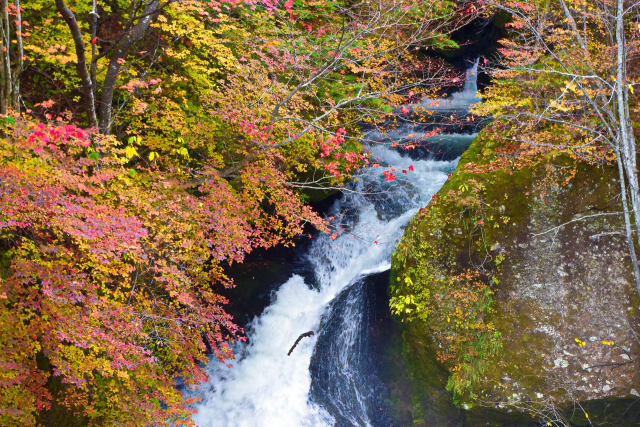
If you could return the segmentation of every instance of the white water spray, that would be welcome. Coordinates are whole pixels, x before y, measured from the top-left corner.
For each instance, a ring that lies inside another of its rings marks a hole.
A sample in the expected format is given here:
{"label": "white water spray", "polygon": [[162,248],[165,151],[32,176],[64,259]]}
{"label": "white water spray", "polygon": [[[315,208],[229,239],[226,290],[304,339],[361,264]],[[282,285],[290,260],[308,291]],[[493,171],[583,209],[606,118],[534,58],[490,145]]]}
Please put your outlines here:
{"label": "white water spray", "polygon": [[[319,288],[314,289],[296,274],[278,288],[270,305],[247,327],[249,343],[234,348],[238,359],[231,369],[213,360],[208,368],[211,381],[197,392],[203,399],[193,420],[200,426],[245,426],[249,427],[296,426],[333,426],[333,419],[326,411],[310,400],[311,377],[309,367],[317,335],[302,340],[289,357],[286,353],[298,336],[308,331],[317,331],[323,314],[333,299],[356,279],[366,274],[389,268],[389,259],[409,220],[441,188],[458,161],[412,160],[385,146],[375,146],[371,154],[382,164],[391,164],[396,170],[397,182],[385,183],[380,169],[372,168],[364,173],[353,187],[356,192],[347,194],[333,206],[334,221],[343,225],[346,231],[334,240],[322,235],[314,241],[307,255],[314,268]],[[476,63],[474,72],[469,74],[475,85]],[[472,99],[464,95],[465,100]]]}
{"label": "white water spray", "polygon": [[454,93],[449,97],[442,99],[436,99],[424,98],[419,105],[427,110],[436,111],[467,111],[471,105],[481,102],[481,99],[478,97],[477,76],[479,65],[479,58],[474,61],[473,66],[466,71],[464,84],[462,90]]}

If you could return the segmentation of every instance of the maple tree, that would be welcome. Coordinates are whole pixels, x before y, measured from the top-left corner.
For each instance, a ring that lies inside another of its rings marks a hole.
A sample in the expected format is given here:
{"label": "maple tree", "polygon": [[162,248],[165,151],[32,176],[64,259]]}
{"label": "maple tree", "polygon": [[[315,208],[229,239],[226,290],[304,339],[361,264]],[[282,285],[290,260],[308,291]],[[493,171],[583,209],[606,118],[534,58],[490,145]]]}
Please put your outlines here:
{"label": "maple tree", "polygon": [[[212,169],[202,170],[196,195],[183,191],[181,182],[189,186],[191,176],[151,168],[137,172],[122,165],[127,161],[127,150],[113,148],[111,139],[90,134],[72,125],[56,126],[18,122],[6,129],[1,151],[2,201],[2,239],[8,250],[10,274],[3,281],[3,307],[19,320],[26,336],[11,336],[31,352],[31,360],[36,352],[44,356],[65,385],[56,397],[56,402],[99,423],[111,420],[136,424],[162,419],[183,418],[188,415],[173,380],[179,375],[186,385],[205,380],[198,362],[206,363],[206,349],[221,360],[231,358],[231,345],[239,331],[221,305],[226,301],[214,291],[216,286],[231,286],[221,263],[239,262],[250,248],[269,247],[301,232],[303,222],[321,220],[298,200],[275,174],[269,164],[254,164],[245,171],[240,188],[233,188]],[[24,388],[26,369],[17,355],[2,357],[8,382]],[[29,400],[37,409],[50,405],[50,395],[31,387]],[[31,367],[28,380],[41,388],[51,373]],[[264,212],[263,202],[271,201],[274,212]],[[8,400],[16,390],[6,389],[1,394]],[[23,415],[30,408],[19,406],[15,410]],[[135,396],[147,395],[144,406]]]}
{"label": "maple tree", "polygon": [[[381,0],[376,2],[147,0],[73,2],[67,0],[3,1],[1,25],[0,156],[0,341],[7,350],[0,357],[0,419],[3,425],[46,423],[61,413],[90,425],[119,424],[190,423],[190,401],[182,396],[175,381],[188,386],[206,381],[203,367],[211,354],[224,363],[233,358],[232,344],[244,336],[225,309],[220,289],[234,285],[227,266],[241,262],[252,249],[291,244],[308,223],[330,234],[329,224],[305,204],[305,189],[338,188],[368,161],[359,141],[361,123],[397,116],[393,108],[415,94],[432,92],[451,68],[423,56],[426,48],[456,45],[446,35],[473,17],[469,5],[448,1]],[[385,171],[388,182],[396,178],[391,171]]]}

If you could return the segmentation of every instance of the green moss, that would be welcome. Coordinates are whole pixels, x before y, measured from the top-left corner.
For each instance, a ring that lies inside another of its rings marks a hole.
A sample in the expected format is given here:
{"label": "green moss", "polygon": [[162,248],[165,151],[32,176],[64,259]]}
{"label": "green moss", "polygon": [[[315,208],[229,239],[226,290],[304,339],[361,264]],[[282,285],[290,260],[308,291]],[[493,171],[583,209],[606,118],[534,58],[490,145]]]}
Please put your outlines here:
{"label": "green moss", "polygon": [[[532,375],[531,366],[545,366],[542,349],[552,349],[555,345],[545,333],[533,332],[539,324],[540,313],[545,313],[546,324],[561,325],[561,319],[566,314],[543,307],[534,301],[510,301],[503,295],[491,318],[498,330],[509,331],[501,356],[490,361],[485,367],[483,385],[494,384],[504,384],[501,378],[505,373],[518,380],[518,390],[543,390],[547,389],[546,394],[560,403],[566,397],[563,389],[550,390],[544,385],[544,375]],[[572,179],[568,184],[549,188],[537,188],[532,184],[528,195],[524,195],[534,206],[535,211],[514,220],[514,234],[512,243],[516,243],[516,236],[520,237],[518,241],[526,240],[521,237],[529,232],[527,227],[531,219],[544,217],[547,222],[564,223],[574,218],[578,211],[581,216],[592,213],[616,210],[616,202],[611,200],[611,195],[615,193],[615,169],[608,167],[599,167],[583,163],[573,164],[566,156],[559,156],[537,168],[548,170],[571,170]],[[519,276],[519,265],[526,264],[533,254],[523,250],[508,253],[509,261],[497,274],[501,282],[501,294],[506,295],[522,281]],[[620,218],[604,217],[579,224],[584,235],[607,229],[608,224],[620,229]],[[497,400],[517,391],[511,390],[505,385],[503,389],[497,390],[494,396]],[[590,296],[585,293],[576,295],[573,299],[578,304],[583,304]],[[490,238],[505,244],[505,239],[497,234]],[[512,206],[507,205],[507,215],[512,210]],[[562,174],[555,178],[563,178]],[[588,191],[580,190],[587,187]]]}
{"label": "green moss", "polygon": [[[501,360],[510,360],[509,371],[526,378],[524,385],[535,389],[539,378],[520,371],[523,364],[517,361],[533,357],[525,351],[519,351],[513,338],[505,349],[501,331],[513,329],[513,317],[495,309],[495,292],[513,281],[513,272],[503,268],[502,262],[514,263],[505,247],[511,247],[529,233],[528,227],[534,208],[538,210],[545,204],[535,200],[562,196],[565,210],[544,212],[545,217],[566,221],[577,211],[605,209],[612,191],[608,186],[613,182],[612,170],[576,162],[566,154],[551,153],[528,166],[513,170],[506,168],[493,170],[487,173],[476,173],[476,165],[488,165],[496,159],[494,152],[503,145],[483,131],[461,157],[457,169],[427,207],[422,209],[411,221],[393,257],[390,290],[390,309],[406,326],[409,351],[405,352],[416,381],[421,382],[429,373],[420,373],[422,364],[414,343],[432,339],[439,357],[449,372],[448,387],[459,404],[469,404],[486,394],[487,376],[497,383],[505,367]],[[548,346],[542,334],[527,333],[516,338],[531,345]],[[559,191],[560,187],[570,189],[575,182],[588,185],[595,190],[586,195],[579,191]],[[524,308],[522,331],[527,329],[528,310],[542,310],[533,304]]]}
{"label": "green moss", "polygon": [[[526,169],[511,173],[500,171],[489,174],[478,174],[466,171],[463,166],[485,158],[482,153],[488,140],[481,134],[463,155],[456,170],[428,207],[422,210],[410,223],[405,234],[392,259],[391,310],[404,321],[428,324],[424,334],[433,336],[438,344],[438,355],[452,373],[447,384],[457,400],[472,400],[475,395],[474,385],[478,382],[486,359],[496,354],[500,348],[500,333],[488,319],[491,315],[493,296],[492,285],[499,283],[495,275],[497,267],[493,245],[495,235],[503,236],[516,233],[510,223],[528,211],[524,188],[531,180],[531,171]],[[500,201],[510,197],[509,212]]]}
{"label": "green moss", "polygon": [[411,395],[412,399],[412,417],[413,425],[427,426],[432,425],[458,425],[463,418],[463,413],[453,405],[450,396],[445,389],[449,372],[436,360],[434,348],[419,325],[415,323],[404,329],[402,336],[403,345],[402,352],[407,368],[409,379],[412,385]]}

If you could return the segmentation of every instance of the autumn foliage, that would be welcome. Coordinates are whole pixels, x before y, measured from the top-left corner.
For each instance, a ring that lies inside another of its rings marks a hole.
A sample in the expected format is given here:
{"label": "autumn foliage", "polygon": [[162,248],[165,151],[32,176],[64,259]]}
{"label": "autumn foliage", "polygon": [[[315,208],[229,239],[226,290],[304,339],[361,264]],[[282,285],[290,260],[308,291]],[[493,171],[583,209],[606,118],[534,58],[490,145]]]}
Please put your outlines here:
{"label": "autumn foliage", "polygon": [[[394,106],[442,81],[442,63],[421,57],[428,47],[455,47],[446,34],[471,18],[470,6],[450,1],[383,0],[375,2],[213,0],[85,2],[4,0],[0,57],[0,327],[0,425],[75,423],[84,425],[190,423],[190,401],[181,395],[178,384],[192,386],[207,380],[203,368],[211,355],[226,364],[233,358],[232,345],[244,335],[227,312],[220,289],[234,285],[227,268],[255,249],[291,244],[307,224],[330,234],[329,224],[307,205],[306,189],[338,188],[369,161],[359,142],[359,125],[394,115]],[[393,182],[395,170],[390,167],[383,178]]]}
{"label": "autumn foliage", "polygon": [[[182,398],[173,381],[179,376],[186,385],[204,380],[200,364],[206,362],[206,349],[222,361],[231,358],[231,343],[242,336],[222,307],[226,300],[216,293],[216,287],[232,285],[222,268],[224,263],[239,262],[251,248],[272,246],[300,233],[303,222],[320,220],[293,195],[266,159],[247,167],[235,189],[212,169],[203,169],[196,179],[176,170],[161,170],[153,165],[135,170],[124,166],[129,160],[125,150],[117,147],[112,138],[88,133],[72,125],[60,126],[37,124],[21,121],[5,123],[0,151],[0,169],[2,198],[0,224],[3,249],[2,313],[3,325],[3,387],[0,394],[3,405],[12,407],[0,416],[33,422],[33,412],[50,406],[52,400],[93,422],[111,419],[136,424],[188,416]],[[63,382],[54,397],[44,386],[58,376]],[[265,212],[264,203],[274,208]]]}

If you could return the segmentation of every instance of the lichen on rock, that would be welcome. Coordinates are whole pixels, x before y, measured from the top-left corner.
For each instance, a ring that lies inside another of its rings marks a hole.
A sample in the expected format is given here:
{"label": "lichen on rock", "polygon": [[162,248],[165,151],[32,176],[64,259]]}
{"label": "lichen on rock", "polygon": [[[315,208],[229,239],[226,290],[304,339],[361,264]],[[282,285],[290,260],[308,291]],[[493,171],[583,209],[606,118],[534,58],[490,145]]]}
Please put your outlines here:
{"label": "lichen on rock", "polygon": [[[450,374],[448,387],[459,404],[539,415],[547,411],[567,408],[577,401],[596,408],[592,417],[605,417],[604,403],[614,399],[635,398],[640,382],[636,375],[638,367],[639,298],[635,290],[622,223],[615,170],[612,166],[588,164],[561,153],[551,152],[524,166],[513,167],[508,158],[497,168],[483,168],[501,147],[485,129],[463,155],[455,172],[429,205],[420,211],[408,226],[392,260],[390,309],[405,325],[405,348],[415,348],[417,339],[433,347]],[[416,351],[407,351],[403,357],[411,359]],[[420,371],[420,364],[413,361],[411,368]],[[624,416],[640,416],[637,410]],[[419,371],[411,376],[421,378]]]}

